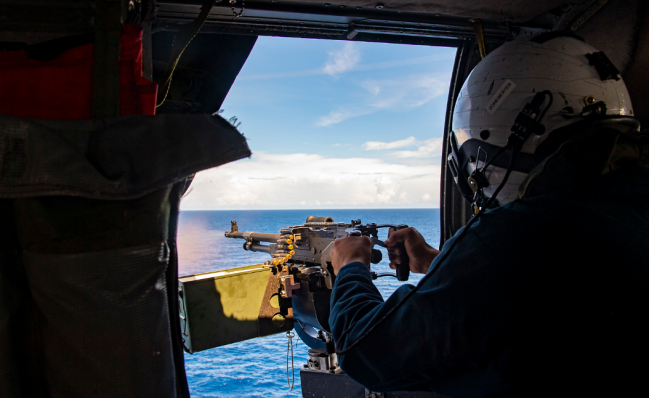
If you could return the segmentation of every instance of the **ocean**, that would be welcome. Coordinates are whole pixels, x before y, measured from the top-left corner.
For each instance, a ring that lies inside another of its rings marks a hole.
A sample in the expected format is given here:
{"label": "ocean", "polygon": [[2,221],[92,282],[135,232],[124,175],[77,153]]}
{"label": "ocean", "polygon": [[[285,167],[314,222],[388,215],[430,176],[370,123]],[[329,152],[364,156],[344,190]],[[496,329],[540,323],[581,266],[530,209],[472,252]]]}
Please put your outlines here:
{"label": "ocean", "polygon": [[[180,215],[178,235],[179,275],[182,276],[260,263],[269,258],[267,254],[243,251],[241,240],[224,238],[223,232],[230,229],[230,220],[237,220],[240,231],[277,233],[281,227],[303,224],[309,215],[332,216],[336,222],[347,222],[361,218],[363,223],[375,222],[381,224],[405,224],[415,227],[433,247],[438,247],[440,238],[439,209],[366,209],[362,210],[259,210],[237,211],[183,211]],[[287,337],[283,334],[262,338],[257,338],[193,354],[185,354],[185,367],[192,397],[302,397],[298,370],[306,363],[308,347],[297,338],[293,339],[294,347],[295,385],[291,392],[287,384]],[[393,278],[379,278],[375,282],[385,299],[403,283],[417,283],[421,276],[412,273],[408,282],[400,282]],[[378,272],[395,272],[388,267],[386,250],[382,249],[384,261],[371,267]],[[387,230],[379,238],[386,239]]]}

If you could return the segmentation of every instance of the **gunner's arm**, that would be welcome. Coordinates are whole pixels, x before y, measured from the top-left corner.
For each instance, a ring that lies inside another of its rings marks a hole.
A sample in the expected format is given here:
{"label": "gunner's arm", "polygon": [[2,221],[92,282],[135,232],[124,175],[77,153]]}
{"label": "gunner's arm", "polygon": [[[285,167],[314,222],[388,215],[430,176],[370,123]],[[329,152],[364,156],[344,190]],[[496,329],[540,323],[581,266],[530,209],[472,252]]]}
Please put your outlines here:
{"label": "gunner's arm", "polygon": [[502,314],[503,305],[499,301],[501,296],[493,293],[502,286],[484,274],[493,270],[493,263],[467,235],[464,240],[468,245],[459,245],[449,254],[436,274],[427,279],[421,288],[369,334],[364,336],[385,314],[396,306],[415,287],[409,284],[399,287],[391,297],[384,301],[374,284],[367,266],[360,262],[351,262],[340,269],[331,296],[330,326],[338,351],[345,349],[358,340],[363,339],[356,347],[339,357],[341,368],[353,379],[373,391],[429,390],[470,394],[474,392],[483,393],[498,387],[487,384],[492,383],[491,367],[479,365],[485,358],[485,348],[494,335],[498,334],[507,315]]}

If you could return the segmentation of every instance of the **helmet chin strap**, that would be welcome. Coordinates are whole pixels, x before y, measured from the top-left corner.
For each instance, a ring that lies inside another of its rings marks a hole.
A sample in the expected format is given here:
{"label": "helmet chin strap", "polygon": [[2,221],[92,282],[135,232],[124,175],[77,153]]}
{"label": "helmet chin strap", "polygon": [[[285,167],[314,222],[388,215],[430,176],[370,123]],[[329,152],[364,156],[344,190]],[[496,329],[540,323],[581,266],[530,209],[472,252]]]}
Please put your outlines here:
{"label": "helmet chin strap", "polygon": [[[553,102],[553,96],[550,91],[546,90],[536,94],[530,103],[527,103],[523,110],[519,113],[511,129],[512,132],[508,139],[507,144],[502,148],[481,168],[477,167],[480,162],[476,161],[476,168],[468,179],[469,186],[474,190],[474,196],[472,206],[474,215],[476,215],[482,210],[487,208],[499,206],[497,199],[497,195],[506,183],[511,173],[517,155],[521,150],[524,143],[532,133],[539,136],[544,134],[545,128],[541,121]],[[495,159],[502,155],[507,150],[511,151],[510,164],[504,178],[490,198],[485,195],[484,189],[491,186],[488,179],[484,173],[487,167],[493,163]],[[547,105],[541,111],[541,106],[545,101],[547,96],[549,100]]]}

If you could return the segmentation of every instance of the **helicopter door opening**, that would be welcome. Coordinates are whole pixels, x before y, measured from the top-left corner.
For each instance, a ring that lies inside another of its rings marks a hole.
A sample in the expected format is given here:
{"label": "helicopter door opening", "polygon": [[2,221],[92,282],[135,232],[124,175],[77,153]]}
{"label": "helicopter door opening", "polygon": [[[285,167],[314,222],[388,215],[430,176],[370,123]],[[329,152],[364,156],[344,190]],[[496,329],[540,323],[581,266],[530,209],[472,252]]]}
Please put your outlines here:
{"label": "helicopter door opening", "polygon": [[[254,295],[246,286],[228,284],[228,271],[235,267],[241,281],[248,273],[251,281],[259,275],[256,269],[242,267],[263,263],[271,257],[266,253],[243,250],[241,240],[225,239],[224,232],[231,229],[231,221],[237,220],[238,230],[277,234],[283,226],[303,224],[310,215],[331,217],[338,222],[360,219],[364,222],[403,224],[414,226],[434,245],[440,241],[440,179],[447,104],[457,48],[443,47],[259,36],[218,112],[245,136],[253,154],[250,158],[198,173],[182,200],[178,237],[180,282],[193,280],[191,275],[206,273],[196,278],[215,277],[225,323],[239,316],[227,306],[239,296]],[[287,339],[284,333],[205,350],[185,357],[189,385],[193,393],[234,393],[259,392],[253,388],[256,372],[263,369],[275,376],[263,376],[277,389],[285,389]],[[322,331],[306,319],[295,319],[294,355],[299,367],[309,356],[308,352]],[[379,278],[375,283],[386,298],[402,283],[393,278]],[[391,272],[384,252],[383,260],[372,268],[378,273]],[[409,281],[415,284],[419,277],[413,275]]]}

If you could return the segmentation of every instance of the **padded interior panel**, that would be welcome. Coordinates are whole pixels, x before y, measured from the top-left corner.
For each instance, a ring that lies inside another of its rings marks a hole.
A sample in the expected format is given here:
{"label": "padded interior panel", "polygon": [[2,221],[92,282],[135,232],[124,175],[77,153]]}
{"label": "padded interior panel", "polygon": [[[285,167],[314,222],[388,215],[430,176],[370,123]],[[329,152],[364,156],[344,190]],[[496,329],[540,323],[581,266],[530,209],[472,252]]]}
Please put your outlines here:
{"label": "padded interior panel", "polygon": [[611,0],[575,32],[585,39],[587,43],[606,53],[609,58],[620,71],[624,73],[632,60],[637,49],[637,36],[639,32],[643,6],[646,0]]}
{"label": "padded interior panel", "polygon": [[649,5],[643,3],[640,14],[640,21],[638,25],[636,44],[637,51],[633,53],[630,62],[622,74],[628,89],[632,102],[636,118],[639,120],[646,131],[649,126],[649,98],[647,95],[647,90],[649,86],[649,75],[646,70],[649,70]]}
{"label": "padded interior panel", "polygon": [[[544,12],[567,3],[563,0],[539,0],[535,1],[523,0],[465,0],[461,1],[453,0],[369,0],[337,0],[330,3],[337,5],[359,6],[370,8],[375,8],[377,4],[383,4],[385,10],[416,12],[437,13],[449,15],[498,20],[508,19],[518,22],[527,21]],[[299,0],[299,2],[321,3],[327,3],[321,0]],[[572,0],[572,4],[580,4],[587,0]]]}
{"label": "padded interior panel", "polygon": [[645,0],[609,0],[607,4],[601,9],[576,32],[592,45],[605,53],[620,71],[627,87],[632,101],[635,116],[641,123],[645,131],[649,123],[649,98],[646,92],[649,85],[649,76],[646,72],[649,68],[649,3]]}

